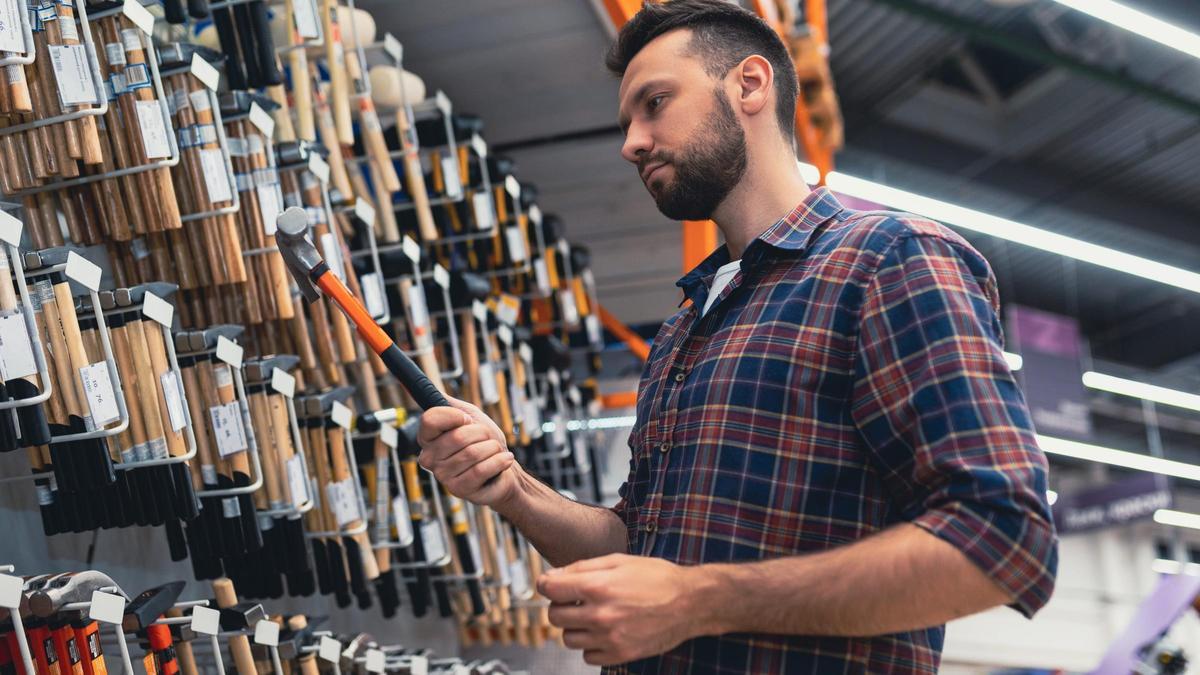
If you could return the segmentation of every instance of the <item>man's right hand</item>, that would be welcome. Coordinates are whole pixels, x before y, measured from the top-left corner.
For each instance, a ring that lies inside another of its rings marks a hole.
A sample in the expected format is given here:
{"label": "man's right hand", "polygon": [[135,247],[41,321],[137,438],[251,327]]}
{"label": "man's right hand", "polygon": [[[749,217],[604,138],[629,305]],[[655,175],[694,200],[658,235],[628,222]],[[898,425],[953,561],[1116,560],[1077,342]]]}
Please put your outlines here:
{"label": "man's right hand", "polygon": [[447,397],[453,407],[436,407],[425,411],[421,417],[418,442],[422,449],[418,462],[431,472],[454,495],[480,505],[494,506],[510,499],[517,492],[519,467],[512,453],[508,451],[504,435],[497,425],[478,408],[464,401]]}

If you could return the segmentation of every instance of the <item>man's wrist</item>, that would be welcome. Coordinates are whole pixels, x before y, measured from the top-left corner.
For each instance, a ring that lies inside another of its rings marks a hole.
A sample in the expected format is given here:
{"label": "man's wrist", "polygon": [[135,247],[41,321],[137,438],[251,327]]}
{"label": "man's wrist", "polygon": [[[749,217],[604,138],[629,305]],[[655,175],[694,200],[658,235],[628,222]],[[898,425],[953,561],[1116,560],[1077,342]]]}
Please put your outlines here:
{"label": "man's wrist", "polygon": [[503,517],[511,520],[510,514],[524,509],[524,505],[530,494],[530,489],[536,487],[529,484],[537,482],[523,470],[519,463],[514,462],[508,471],[513,471],[516,485],[512,491],[502,500],[492,505],[492,509]]}
{"label": "man's wrist", "polygon": [[724,572],[724,565],[712,564],[683,567],[687,587],[686,600],[683,615],[692,618],[692,637],[711,636],[719,635],[734,631],[728,624],[730,593],[730,580]]}

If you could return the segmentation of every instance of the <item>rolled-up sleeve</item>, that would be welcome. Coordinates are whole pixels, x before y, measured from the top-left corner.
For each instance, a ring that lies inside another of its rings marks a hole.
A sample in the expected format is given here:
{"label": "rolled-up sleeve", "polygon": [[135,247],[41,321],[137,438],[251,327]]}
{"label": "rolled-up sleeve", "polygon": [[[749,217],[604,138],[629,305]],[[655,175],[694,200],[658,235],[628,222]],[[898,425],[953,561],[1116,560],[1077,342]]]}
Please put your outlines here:
{"label": "rolled-up sleeve", "polygon": [[867,451],[899,510],[899,516],[953,545],[1013,598],[1013,607],[1030,617],[1047,602],[1053,589],[1057,563],[1057,542],[1046,497],[1048,463],[1038,446],[1025,401],[1004,358],[995,281],[984,258],[954,236],[911,232],[900,235],[883,257],[862,298],[852,413]]}

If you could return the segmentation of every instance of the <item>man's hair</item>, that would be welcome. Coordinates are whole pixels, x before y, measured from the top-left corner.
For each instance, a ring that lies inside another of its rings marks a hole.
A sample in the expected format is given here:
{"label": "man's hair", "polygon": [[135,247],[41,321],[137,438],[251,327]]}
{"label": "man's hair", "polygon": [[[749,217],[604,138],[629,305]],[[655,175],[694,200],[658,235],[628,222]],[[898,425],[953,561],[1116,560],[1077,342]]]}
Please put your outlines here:
{"label": "man's hair", "polygon": [[713,77],[723,78],[732,68],[751,55],[761,55],[770,63],[774,72],[774,85],[777,97],[776,112],[780,128],[785,138],[794,139],[794,119],[798,85],[793,63],[786,47],[774,30],[757,15],[727,0],[671,0],[663,3],[646,2],[638,13],[623,26],[616,40],[609,49],[605,61],[606,67],[617,76],[623,76],[633,58],[651,41],[668,32],[678,29],[690,29],[692,33],[688,49],[703,62],[705,70]]}

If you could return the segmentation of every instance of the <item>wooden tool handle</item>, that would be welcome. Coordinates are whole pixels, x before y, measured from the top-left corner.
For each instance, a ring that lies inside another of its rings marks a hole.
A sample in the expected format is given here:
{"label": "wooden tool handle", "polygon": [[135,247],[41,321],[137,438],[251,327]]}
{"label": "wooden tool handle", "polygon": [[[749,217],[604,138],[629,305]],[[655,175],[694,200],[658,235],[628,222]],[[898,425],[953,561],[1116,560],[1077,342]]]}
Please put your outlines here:
{"label": "wooden tool handle", "polygon": [[[317,662],[316,654],[312,652],[301,652],[297,659],[300,666],[301,675],[319,675],[319,668]],[[296,615],[289,618],[288,623],[288,627],[293,631],[298,632],[303,630],[308,626],[305,615]]]}
{"label": "wooden tool handle", "polygon": [[90,412],[87,408],[87,398],[79,372],[79,369],[89,365],[75,311],[73,300],[68,282],[64,280],[54,285],[55,304],[61,325],[70,372],[69,380],[75,393],[76,407],[71,413],[83,417],[90,431],[94,428]]}
{"label": "wooden tool handle", "polygon": [[171,372],[167,357],[165,341],[161,325],[152,320],[142,320],[142,325],[154,376],[153,385],[168,452],[171,457],[180,457],[187,454],[186,444],[182,432],[174,429],[171,420],[169,406],[163,384],[163,377]]}
{"label": "wooden tool handle", "polygon": [[[228,647],[234,658],[236,667],[239,675],[257,675],[257,669],[255,665],[253,654],[247,637],[243,635],[237,635],[229,638]],[[213,581],[212,586],[219,608],[227,608],[237,604],[237,598],[232,581],[223,577]]]}
{"label": "wooden tool handle", "polygon": [[267,496],[272,509],[283,507],[281,483],[282,469],[277,448],[278,444],[276,438],[283,430],[276,428],[272,422],[267,396],[264,390],[249,394],[249,404],[251,416],[260,455],[260,465],[262,469]]}
{"label": "wooden tool handle", "polygon": [[[296,132],[300,140],[315,142],[317,138],[312,96],[312,81],[309,69],[306,53],[304,49],[294,49],[289,52],[289,62],[291,75],[292,91],[296,114]],[[288,7],[293,3],[289,0]]]}
{"label": "wooden tool handle", "polygon": [[288,478],[287,468],[290,461],[296,454],[292,436],[291,427],[285,399],[281,394],[273,393],[267,396],[267,413],[274,440],[276,459],[280,468],[279,481],[280,500],[285,504],[295,504],[295,495],[291,495],[291,488]]}
{"label": "wooden tool handle", "polygon": [[[123,324],[111,328],[110,332],[114,355],[121,378],[124,391],[129,392],[135,391],[138,384],[137,370],[134,365],[128,337],[128,326]],[[127,406],[129,422],[125,431],[118,435],[119,450],[122,461],[130,462],[138,460],[138,453],[146,439],[141,406],[131,400]]]}
{"label": "wooden tool handle", "polygon": [[411,126],[405,106],[401,106],[396,113],[397,130],[404,152],[405,181],[413,203],[418,223],[419,234],[424,242],[436,239],[438,235],[432,212],[420,159],[410,141],[410,132]]}
{"label": "wooden tool handle", "polygon": [[136,403],[140,408],[146,432],[149,455],[157,460],[167,455],[163,419],[160,414],[155,385],[155,372],[141,320],[130,320],[127,324],[127,333],[132,359],[132,364],[137,374]]}
{"label": "wooden tool handle", "polygon": [[[337,132],[338,142],[343,145],[353,145],[354,139],[351,115],[349,83],[346,71],[345,54],[337,12],[338,0],[322,0],[322,20],[324,32],[326,55],[326,66],[329,73],[331,90],[330,99]],[[330,145],[331,150],[337,145]]]}
{"label": "wooden tool handle", "polygon": [[460,331],[461,351],[467,375],[465,395],[468,401],[480,408],[484,406],[479,378],[479,356],[477,334],[475,320],[470,312],[461,314],[460,325]]}
{"label": "wooden tool handle", "polygon": [[203,483],[210,486],[216,484],[216,472],[213,453],[208,432],[209,425],[205,421],[208,414],[201,391],[201,387],[198,381],[198,371],[195,365],[181,368],[182,384],[185,392],[196,441],[198,462]]}

